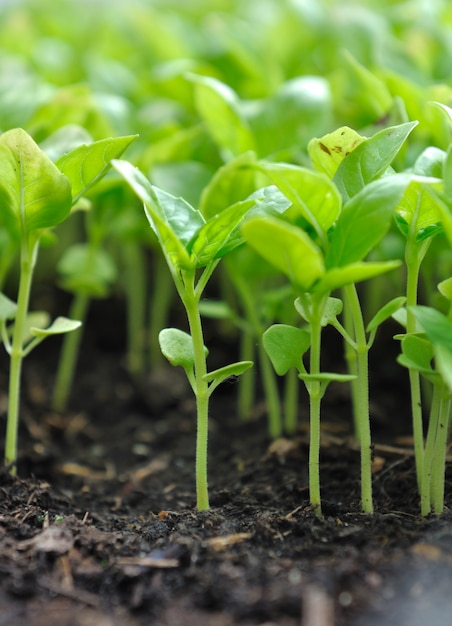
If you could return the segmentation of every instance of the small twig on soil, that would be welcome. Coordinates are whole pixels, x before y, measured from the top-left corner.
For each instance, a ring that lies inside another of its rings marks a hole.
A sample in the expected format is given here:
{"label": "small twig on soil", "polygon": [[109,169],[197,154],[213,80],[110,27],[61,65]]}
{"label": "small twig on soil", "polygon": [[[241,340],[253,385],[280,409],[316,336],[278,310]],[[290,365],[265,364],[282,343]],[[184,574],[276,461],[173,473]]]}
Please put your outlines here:
{"label": "small twig on soil", "polygon": [[85,605],[97,608],[100,603],[98,598],[96,595],[78,588],[65,588],[64,586],[56,585],[46,578],[41,578],[37,581],[40,587],[50,592],[73,600],[85,604]]}

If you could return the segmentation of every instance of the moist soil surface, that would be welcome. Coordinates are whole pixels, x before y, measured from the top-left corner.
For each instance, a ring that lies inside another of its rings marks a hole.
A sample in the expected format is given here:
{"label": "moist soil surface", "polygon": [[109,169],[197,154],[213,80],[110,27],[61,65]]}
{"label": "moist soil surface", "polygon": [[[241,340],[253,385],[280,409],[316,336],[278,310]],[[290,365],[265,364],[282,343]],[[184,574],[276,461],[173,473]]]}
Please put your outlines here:
{"label": "moist soil surface", "polygon": [[[451,465],[447,470],[445,513],[438,517],[420,517],[408,418],[409,408],[404,372],[390,361],[373,365],[372,420],[375,442],[373,475],[375,515],[363,515],[360,510],[359,452],[352,435],[350,403],[343,386],[329,388],[324,403],[321,457],[322,519],[309,506],[308,479],[308,407],[303,397],[300,403],[300,425],[295,435],[272,441],[267,437],[265,403],[258,401],[249,422],[239,423],[235,411],[237,384],[225,383],[214,394],[211,407],[209,481],[211,510],[196,512],[194,488],[195,404],[182,372],[164,365],[137,383],[125,369],[121,339],[87,331],[70,406],[63,414],[49,409],[58,351],[56,339],[32,353],[24,363],[19,458],[16,477],[3,468],[0,473],[0,626],[137,626],[153,624],[165,626],[243,625],[322,626],[433,626],[450,623],[452,611],[452,558]],[[4,359],[0,373],[2,419],[0,425],[4,433],[8,363]]]}

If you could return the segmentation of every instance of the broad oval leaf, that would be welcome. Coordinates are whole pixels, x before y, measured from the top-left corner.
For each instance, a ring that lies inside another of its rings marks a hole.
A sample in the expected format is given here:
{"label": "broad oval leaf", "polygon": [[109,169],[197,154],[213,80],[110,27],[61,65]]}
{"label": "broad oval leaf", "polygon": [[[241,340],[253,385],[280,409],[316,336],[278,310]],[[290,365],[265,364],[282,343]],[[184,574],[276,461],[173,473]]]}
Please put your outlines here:
{"label": "broad oval leaf", "polygon": [[17,309],[17,304],[2,293],[0,293],[0,322],[4,322],[7,320],[14,319]]}
{"label": "broad oval leaf", "polygon": [[104,249],[91,249],[88,244],[76,244],[66,249],[59,261],[57,268],[61,278],[61,284],[64,289],[73,293],[82,293],[94,297],[102,297],[106,296],[110,287],[117,278],[117,269],[113,258]]}
{"label": "broad oval leaf", "polygon": [[369,322],[366,327],[366,331],[369,332],[377,328],[385,321],[391,317],[404,305],[406,301],[406,297],[401,296],[393,299],[384,305],[374,316]]}
{"label": "broad oval leaf", "polygon": [[398,205],[411,179],[409,175],[396,174],[379,179],[369,184],[345,204],[330,237],[330,243],[326,258],[326,268],[342,267],[352,263],[362,261],[384,236],[390,227],[394,210]]}
{"label": "broad oval leaf", "polygon": [[274,163],[262,161],[259,164],[259,169],[264,172],[315,230],[320,236],[328,230],[336,220],[341,210],[341,199],[336,187],[327,176],[304,167],[285,163]]}
{"label": "broad oval leaf", "polygon": [[187,74],[187,78],[194,83],[195,104],[211,135],[219,146],[227,160],[244,152],[254,149],[254,139],[245,117],[241,113],[240,101],[237,95],[229,86],[215,78],[193,74]]}
{"label": "broad oval leaf", "polygon": [[112,165],[125,179],[129,185],[144,205],[146,215],[150,224],[158,239],[159,243],[173,267],[192,267],[189,253],[185,247],[197,231],[204,225],[205,221],[201,214],[187,203],[161,191],[157,191],[139,170],[127,161],[119,160],[113,160]]}
{"label": "broad oval leaf", "polygon": [[75,320],[60,316],[55,319],[49,327],[42,329],[43,328],[32,327],[30,330],[31,334],[36,337],[43,338],[53,335],[69,333],[81,327],[82,323],[81,321]]}
{"label": "broad oval leaf", "polygon": [[118,159],[130,144],[136,139],[137,135],[128,136],[113,138],[109,138],[97,141],[90,144],[82,144],[69,152],[61,156],[55,163],[59,170],[69,178],[72,188],[72,203],[75,204],[86,192],[91,187],[104,176],[110,167],[112,159]]}
{"label": "broad oval leaf", "polygon": [[439,196],[443,186],[442,180],[435,178],[420,176],[413,176],[402,197],[396,209],[397,215],[406,225],[406,233],[398,220],[397,222],[400,229],[405,236],[410,232],[414,232],[417,240],[424,239],[438,232],[442,218],[442,208],[443,204]]}
{"label": "broad oval leaf", "polygon": [[241,375],[253,366],[253,361],[241,361],[235,363],[224,366],[216,370],[209,372],[203,376],[203,380],[208,383],[214,382],[216,386],[225,380],[231,377]]}
{"label": "broad oval leaf", "polygon": [[368,184],[385,173],[411,132],[419,122],[407,122],[402,124],[383,129],[365,141],[358,144],[340,164],[333,179],[337,186],[345,202],[358,193]]}
{"label": "broad oval leaf", "polygon": [[[162,353],[169,362],[174,366],[180,366],[187,370],[193,369],[194,365],[194,354],[192,337],[187,333],[179,329],[173,328],[166,328],[159,332],[159,343]],[[205,354],[208,355],[208,349],[204,347]]]}
{"label": "broad oval leaf", "polygon": [[362,262],[352,263],[343,267],[328,269],[318,282],[314,285],[313,290],[318,293],[328,293],[337,288],[369,279],[395,269],[401,265],[401,261],[395,259],[394,261],[372,262]]}
{"label": "broad oval leaf", "polygon": [[306,233],[299,228],[282,220],[270,217],[248,219],[242,226],[242,232],[247,243],[264,258],[285,274],[296,285],[306,291],[324,274],[323,256],[320,250],[313,242]]}
{"label": "broad oval leaf", "polygon": [[6,227],[19,228],[23,234],[27,235],[32,232],[39,229],[51,228],[61,222],[68,216],[71,206],[71,192],[69,179],[63,174],[59,170],[24,130],[19,128],[7,131],[0,136],[0,202],[2,206],[4,223]]}
{"label": "broad oval leaf", "polygon": [[310,345],[310,333],[306,330],[292,326],[283,324],[276,324],[269,327],[264,333],[262,337],[263,346],[267,354],[271,361],[276,373],[281,376],[285,375],[291,368],[302,369],[302,358],[304,354],[308,349]]}
{"label": "broad oval leaf", "polygon": [[343,160],[359,145],[367,139],[360,135],[354,130],[346,126],[344,126],[319,138],[315,138],[311,139],[308,145],[308,153],[313,165],[316,170],[325,174],[332,179]]}

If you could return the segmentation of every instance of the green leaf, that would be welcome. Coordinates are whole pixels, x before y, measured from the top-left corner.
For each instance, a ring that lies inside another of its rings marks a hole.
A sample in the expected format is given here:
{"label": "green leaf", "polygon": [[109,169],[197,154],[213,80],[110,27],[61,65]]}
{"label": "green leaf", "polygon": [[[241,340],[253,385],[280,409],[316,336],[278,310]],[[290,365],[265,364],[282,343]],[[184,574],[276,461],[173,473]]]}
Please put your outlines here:
{"label": "green leaf", "polygon": [[200,228],[204,225],[205,221],[201,214],[187,203],[161,191],[157,191],[140,171],[127,161],[113,160],[112,165],[125,179],[137,196],[144,204],[145,212],[151,227],[157,236],[159,243],[173,267],[182,267],[191,268],[192,264],[186,247],[190,240]]}
{"label": "green leaf", "polygon": [[418,157],[413,167],[413,174],[440,179],[442,177],[446,156],[446,152],[433,146],[428,146]]}
{"label": "green leaf", "polygon": [[403,335],[401,342],[402,353],[397,358],[397,362],[406,368],[416,370],[428,379],[434,382],[438,379],[438,374],[432,367],[431,363],[434,356],[434,349],[432,343],[423,336],[416,334]]}
{"label": "green leaf", "polygon": [[[402,233],[407,236],[410,231],[414,230],[418,241],[437,233],[442,217],[441,209],[443,205],[438,193],[442,191],[443,182],[439,179],[420,176],[413,176],[409,184],[406,188],[400,201],[396,209],[397,214],[407,226],[406,230],[401,228]],[[400,228],[399,220],[398,224]]]}
{"label": "green leaf", "polygon": [[304,219],[308,221],[316,230],[320,234],[326,232],[336,220],[341,210],[341,198],[335,185],[324,175],[300,166],[283,163],[274,163],[261,161],[258,168],[265,173],[293,205]]}
{"label": "green leaf", "polygon": [[323,256],[320,250],[312,241],[306,233],[299,228],[282,220],[271,217],[257,218],[248,219],[243,225],[242,232],[247,243],[264,258],[289,277],[292,282],[300,287],[305,291],[309,289],[317,279],[323,275],[324,271]]}
{"label": "green leaf", "polygon": [[384,236],[388,231],[392,221],[393,211],[399,203],[410,181],[410,176],[397,174],[379,179],[367,185],[357,194],[345,204],[330,237],[330,245],[326,257],[326,266],[329,270],[334,267],[342,267],[351,263],[362,261]]}
{"label": "green leaf", "polygon": [[[328,297],[322,311],[321,322],[321,326],[324,327],[334,322],[343,309],[343,302],[339,298],[333,297]],[[300,297],[296,298],[294,305],[296,310],[305,321],[310,322],[311,320],[311,304],[312,300],[310,294],[304,294],[302,298]]]}
{"label": "green leaf", "polygon": [[428,338],[433,344],[436,363],[436,368],[439,372],[449,388],[452,392],[452,371],[450,368],[452,361],[452,321],[443,314],[432,307],[422,306],[412,306],[411,310],[419,323],[425,331]]}
{"label": "green leaf", "polygon": [[60,157],[55,163],[59,170],[68,177],[71,182],[72,190],[72,201],[74,205],[86,192],[91,187],[104,176],[110,167],[112,159],[118,159],[130,144],[136,139],[137,135],[103,139],[87,145],[85,144],[81,145]]}
{"label": "green leaf", "polygon": [[2,293],[0,293],[0,323],[4,322],[7,320],[14,319],[17,311],[17,306],[15,302],[14,302]]}
{"label": "green leaf", "polygon": [[281,376],[285,375],[293,367],[299,370],[302,368],[302,358],[304,354],[308,349],[310,345],[310,333],[306,330],[283,324],[276,324],[269,327],[264,333],[262,337],[263,345],[266,352],[271,361],[276,373]]}
{"label": "green leaf", "polygon": [[414,122],[407,122],[402,124],[383,129],[365,141],[356,146],[340,164],[333,179],[337,186],[345,203],[358,193],[368,184],[385,173],[399,151],[408,136],[418,123]]}
{"label": "green leaf", "polygon": [[241,361],[220,368],[216,370],[210,372],[203,376],[203,380],[208,383],[214,382],[216,386],[225,380],[231,377],[235,376],[239,376],[245,372],[253,366],[253,361]]}
{"label": "green leaf", "polygon": [[240,101],[236,93],[229,86],[215,78],[188,73],[187,78],[194,83],[194,92],[195,104],[211,135],[222,150],[226,160],[250,150],[254,150],[254,139],[247,122],[241,112]]}
{"label": "green leaf", "polygon": [[449,278],[442,281],[438,284],[438,289],[443,296],[450,302],[452,302],[452,277]]}
{"label": "green leaf", "polygon": [[61,284],[64,289],[73,293],[83,293],[91,297],[105,297],[110,287],[117,278],[117,269],[113,258],[104,249],[92,250],[88,244],[81,244],[75,244],[66,249],[60,259],[57,267],[58,271],[61,276]]}
{"label": "green leaf", "polygon": [[354,130],[346,126],[344,126],[320,138],[312,138],[308,145],[308,153],[315,169],[325,174],[332,179],[343,160],[358,146],[367,139],[360,135]]}
{"label": "green leaf", "polygon": [[[188,247],[194,267],[202,267],[208,264],[211,260],[222,256],[234,248],[227,245],[230,238],[233,232],[249,210],[254,206],[254,200],[245,200],[227,208],[219,214],[210,219],[195,235],[193,240]],[[237,245],[242,242],[239,238]]]}
{"label": "green leaf", "polygon": [[[193,369],[194,365],[194,354],[192,337],[187,333],[181,330],[174,328],[166,328],[159,332],[159,343],[162,353],[173,366],[180,366],[187,370]],[[209,351],[204,347],[206,357]]]}
{"label": "green leaf", "polygon": [[385,321],[394,315],[394,313],[400,309],[404,305],[406,301],[406,297],[396,297],[384,305],[374,316],[367,325],[366,331],[369,332],[377,328]]}
{"label": "green leaf", "polygon": [[333,381],[342,382],[349,382],[358,378],[354,375],[334,373],[322,372],[317,374],[301,373],[298,374],[298,377],[302,380],[306,382],[314,382],[316,381],[324,383],[328,383]]}
{"label": "green leaf", "polygon": [[373,262],[362,262],[352,263],[343,267],[333,268],[327,271],[313,287],[313,291],[317,293],[328,293],[340,287],[364,281],[397,268],[401,266],[401,261],[395,260],[396,261]]}
{"label": "green leaf", "polygon": [[65,317],[57,317],[52,323],[49,327],[42,329],[43,328],[31,327],[30,330],[31,334],[36,337],[43,338],[53,335],[66,333],[71,332],[82,326],[82,322],[77,320],[73,320]]}
{"label": "green leaf", "polygon": [[64,220],[70,212],[71,200],[70,181],[58,169],[23,129],[14,129],[3,133],[0,137],[0,204],[2,208],[4,224],[7,228],[20,229],[24,236],[38,229],[51,228]]}

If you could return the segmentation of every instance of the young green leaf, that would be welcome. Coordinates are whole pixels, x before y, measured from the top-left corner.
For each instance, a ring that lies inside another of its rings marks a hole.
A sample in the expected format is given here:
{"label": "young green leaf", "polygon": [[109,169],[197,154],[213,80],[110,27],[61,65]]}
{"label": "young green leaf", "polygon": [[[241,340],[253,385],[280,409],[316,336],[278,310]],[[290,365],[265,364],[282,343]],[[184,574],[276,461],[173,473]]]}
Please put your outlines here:
{"label": "young green leaf", "polygon": [[304,369],[302,362],[302,358],[304,354],[308,349],[310,345],[310,333],[306,330],[284,324],[276,324],[269,327],[264,333],[262,339],[264,348],[277,374],[283,376],[292,368],[299,370]]}
{"label": "young green leaf", "polygon": [[[159,334],[159,342],[162,353],[173,366],[180,366],[187,370],[194,368],[194,354],[192,337],[187,333],[181,330],[174,328],[165,328]],[[208,350],[204,346],[205,355],[207,356]]]}
{"label": "young green leaf", "polygon": [[340,164],[333,179],[337,186],[345,203],[358,193],[368,184],[385,173],[409,135],[418,122],[407,122],[399,125],[383,129],[365,141],[356,146]]}
{"label": "young green leaf", "polygon": [[233,363],[222,367],[216,370],[209,372],[203,376],[203,380],[208,383],[215,382],[215,387],[222,382],[227,379],[234,376],[239,376],[245,372],[253,366],[253,361],[241,361],[239,362]]}
{"label": "young green leaf", "polygon": [[127,161],[113,160],[111,165],[122,175],[144,205],[147,218],[158,239],[163,250],[173,265],[184,267],[193,267],[186,246],[198,230],[205,224],[205,220],[200,213],[183,200],[156,190],[142,173]]}
{"label": "young green leaf", "polygon": [[68,291],[75,293],[83,293],[89,296],[96,297],[103,297],[107,294],[109,287],[113,284],[117,277],[117,269],[113,258],[103,249],[92,250],[88,244],[82,243],[73,245],[65,250],[60,259],[57,268],[61,278],[61,286]]}
{"label": "young green leaf", "polygon": [[38,229],[51,228],[65,219],[69,215],[71,204],[71,196],[70,183],[67,177],[61,173],[27,133],[21,129],[15,129],[4,132],[0,137],[0,202],[6,227],[20,228],[21,232],[26,235]]}
{"label": "young green leaf", "polygon": [[374,316],[367,325],[366,330],[368,332],[375,330],[379,326],[385,321],[394,315],[394,313],[400,309],[404,305],[406,301],[406,297],[396,297],[384,305]]}
{"label": "young green leaf", "polygon": [[81,322],[77,320],[73,320],[65,317],[57,317],[48,328],[44,328],[31,327],[30,331],[33,336],[40,338],[45,338],[49,336],[58,334],[62,334],[73,331],[77,329],[81,326]]}
{"label": "young green leaf", "polygon": [[439,195],[442,189],[442,181],[439,179],[420,176],[413,176],[409,184],[406,188],[401,199],[396,208],[397,224],[403,234],[407,237],[410,230],[414,230],[417,241],[430,237],[440,229],[440,223],[443,215],[442,210],[443,204]]}
{"label": "young green leaf", "polygon": [[0,322],[4,322],[7,320],[14,319],[17,309],[17,304],[10,299],[2,293],[0,293]]}
{"label": "young green leaf", "polygon": [[299,212],[301,216],[309,222],[320,236],[328,230],[336,220],[341,210],[341,198],[335,185],[324,175],[300,166],[283,163],[274,163],[262,161],[257,165],[259,169],[267,175]]}
{"label": "young green leaf", "polygon": [[292,282],[304,290],[308,290],[318,278],[322,276],[324,272],[323,256],[320,250],[303,230],[282,220],[271,217],[252,218],[243,223],[242,232],[247,243],[262,256],[289,277]]}
{"label": "young green leaf", "polygon": [[315,169],[325,174],[332,179],[342,161],[363,142],[367,139],[360,135],[354,130],[346,126],[344,126],[320,138],[312,138],[308,145],[308,153]]}
{"label": "young green leaf", "polygon": [[329,270],[334,267],[342,267],[351,263],[362,261],[387,232],[391,224],[394,209],[399,203],[410,181],[410,176],[397,174],[373,181],[346,203],[338,219],[330,238],[330,245],[326,257],[326,266]]}
{"label": "young green leaf", "polygon": [[241,111],[239,98],[232,88],[215,78],[188,73],[187,78],[194,83],[194,90],[195,104],[211,135],[225,153],[226,160],[250,150],[254,150],[254,139],[247,122]]}
{"label": "young green leaf", "polygon": [[59,170],[68,177],[71,182],[72,190],[72,201],[74,205],[86,192],[91,187],[104,176],[111,164],[112,159],[118,159],[130,144],[136,139],[137,135],[103,139],[90,144],[85,144],[81,145],[60,157],[55,163]]}
{"label": "young green leaf", "polygon": [[324,274],[314,286],[312,291],[318,293],[328,293],[338,288],[355,283],[367,280],[397,268],[401,265],[401,261],[397,260],[393,261],[371,262],[361,262],[351,263],[343,267],[337,267],[327,270]]}

